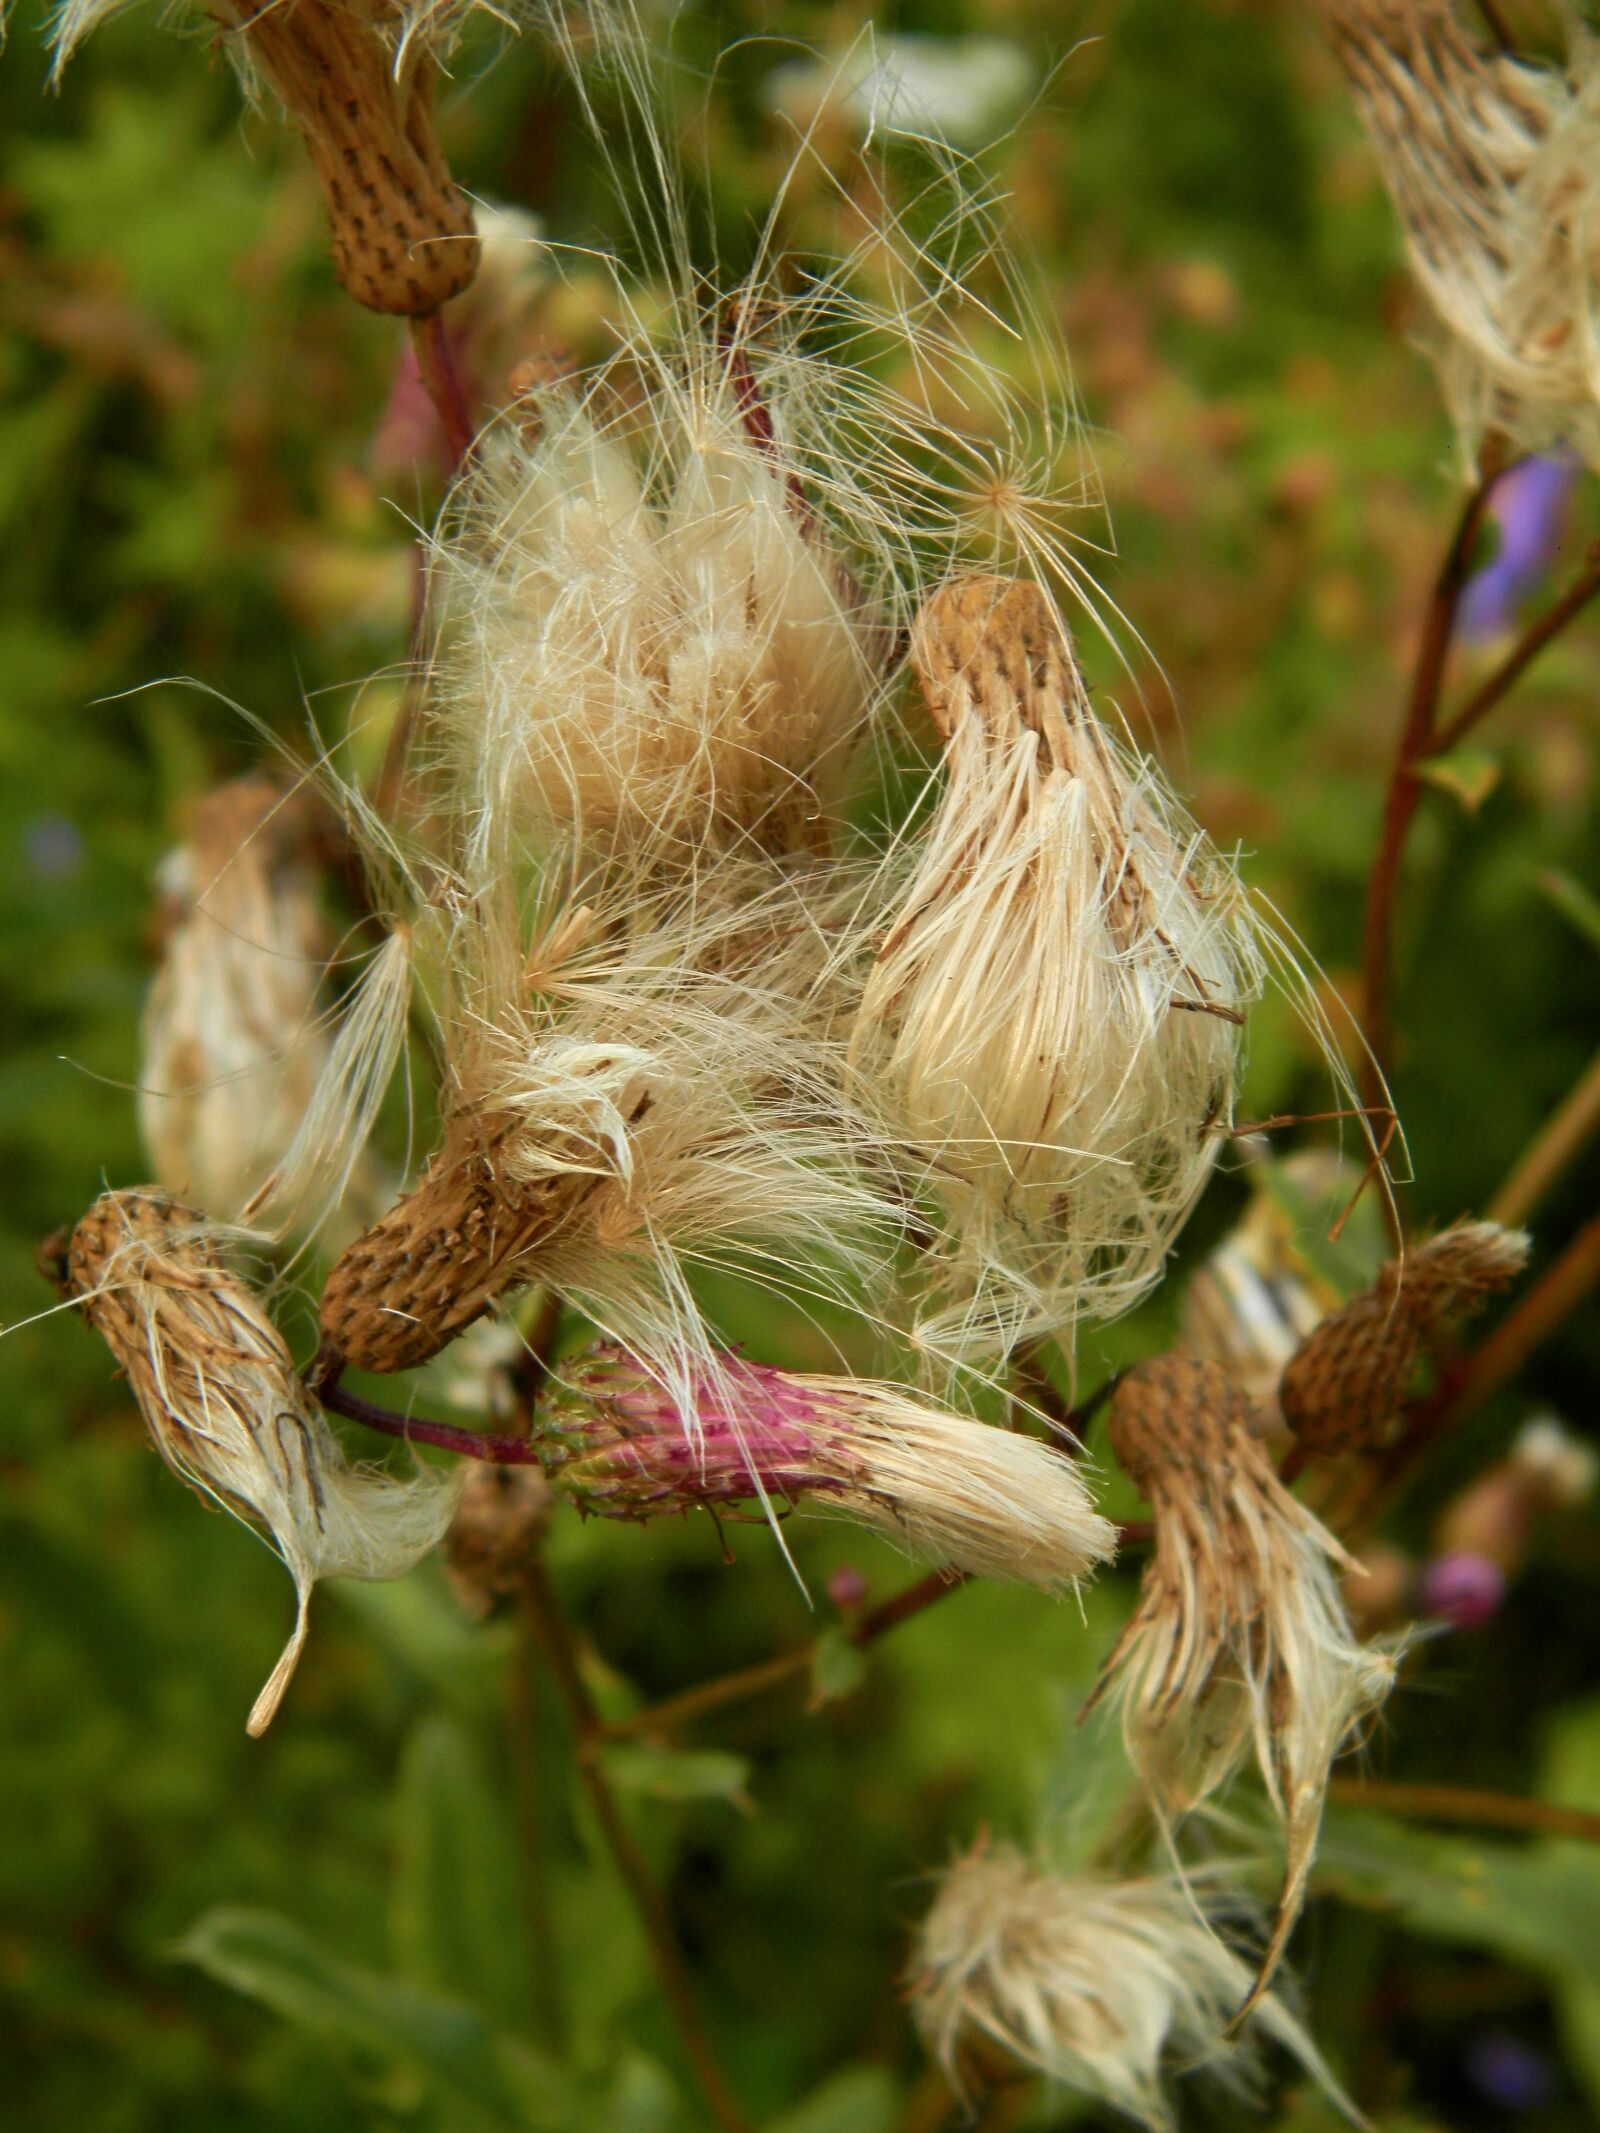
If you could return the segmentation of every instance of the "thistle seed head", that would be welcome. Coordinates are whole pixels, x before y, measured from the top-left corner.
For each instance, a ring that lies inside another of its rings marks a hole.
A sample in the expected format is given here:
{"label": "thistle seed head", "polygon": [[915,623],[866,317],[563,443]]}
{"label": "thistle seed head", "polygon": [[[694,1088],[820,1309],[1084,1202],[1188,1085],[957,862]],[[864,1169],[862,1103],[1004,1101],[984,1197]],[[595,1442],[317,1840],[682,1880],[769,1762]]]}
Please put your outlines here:
{"label": "thistle seed head", "polygon": [[1119,1703],[1130,1758],[1161,1814],[1178,1815],[1210,1796],[1252,1751],[1270,1798],[1285,1827],[1286,1865],[1278,1916],[1256,1989],[1264,1988],[1303,1904],[1331,1763],[1385,1699],[1396,1675],[1395,1652],[1357,1642],[1340,1592],[1339,1575],[1354,1566],[1338,1542],[1280,1482],[1260,1439],[1256,1412],[1226,1368],[1205,1358],[1170,1353],[1137,1365],[1118,1383],[1107,1424],[1114,1453],[1154,1508],[1154,1546],[1135,1609],[1107,1662],[1090,1702],[1109,1694]]}
{"label": "thistle seed head", "polygon": [[464,1611],[475,1619],[485,1619],[517,1592],[548,1525],[555,1498],[544,1476],[535,1468],[494,1466],[478,1463],[467,1470],[456,1509],[444,1539],[445,1566],[453,1589]]}
{"label": "thistle seed head", "polygon": [[321,1576],[399,1577],[439,1541],[449,1521],[457,1492],[453,1480],[423,1468],[408,1482],[351,1467],[305,1390],[283,1341],[255,1296],[224,1261],[228,1234],[152,1187],[104,1194],[80,1221],[68,1247],[67,1286],[126,1374],[154,1443],[170,1466],[196,1490],[266,1529],[294,1582],[298,1603],[294,1632],[249,1715],[248,1729],[258,1735],[271,1721],[305,1642],[311,1588]]}
{"label": "thistle seed head", "polygon": [[1241,889],[1230,872],[1179,817],[1147,766],[1127,761],[1092,712],[1065,625],[1045,591],[1031,582],[969,576],[951,581],[927,601],[912,632],[912,663],[945,744],[944,791],[867,981],[851,1044],[857,1071],[878,1088],[922,1189],[941,1204],[948,1238],[933,1254],[932,1294],[919,1332],[933,1348],[980,1352],[1128,1308],[1154,1281],[1215,1160],[1217,1124],[1230,1116],[1243,1008],[1259,988],[1259,957]]}
{"label": "thistle seed head", "polygon": [[383,1375],[421,1367],[510,1291],[537,1278],[541,1256],[564,1226],[577,1222],[593,1182],[589,1177],[554,1174],[523,1183],[510,1176],[499,1159],[513,1123],[475,1118],[452,1125],[420,1183],[348,1247],[331,1270],[318,1308],[325,1355],[343,1365]]}
{"label": "thistle seed head", "polygon": [[1509,1284],[1524,1265],[1531,1245],[1527,1235],[1484,1222],[1458,1224],[1383,1266],[1371,1288],[1317,1325],[1288,1361],[1279,1383],[1279,1402],[1285,1421],[1306,1450],[1327,1457],[1385,1444],[1398,1418],[1420,1356],[1433,1329],[1451,1314],[1477,1308],[1493,1293]]}
{"label": "thistle seed head", "polygon": [[[222,26],[224,46],[249,92],[265,84],[299,130],[324,193],[336,274],[356,301],[381,312],[411,316],[431,314],[471,283],[480,259],[471,206],[452,179],[433,131],[432,105],[437,64],[475,0],[221,0],[212,18]],[[54,19],[53,42],[57,73],[84,37],[119,6],[121,0],[66,0]]]}
{"label": "thistle seed head", "polygon": [[1600,76],[1595,39],[1569,9],[1569,62],[1563,70],[1536,65],[1482,48],[1463,28],[1448,0],[1320,0],[1401,222],[1412,269],[1436,320],[1440,376],[1471,460],[1485,430],[1502,430],[1526,450],[1568,443],[1593,462],[1600,451],[1600,309],[1596,302],[1600,239],[1595,149],[1600,127]]}
{"label": "thistle seed head", "polygon": [[1194,1876],[1117,1880],[1092,1874],[1064,1879],[1007,1846],[981,1843],[947,1870],[915,1942],[909,1986],[913,2016],[928,2048],[959,2093],[987,2068],[1024,2069],[1125,2113],[1156,2133],[1174,2126],[1168,2076],[1198,2066],[1247,2099],[1260,2087],[1260,2045],[1268,2038],[1289,2049],[1325,2089],[1338,2096],[1306,2033],[1272,1994],[1257,2003],[1243,2037],[1230,2036],[1230,2018],[1249,1988],[1251,1967],[1218,1930],[1237,1921],[1241,1906]]}
{"label": "thistle seed head", "polygon": [[553,385],[522,405],[533,435],[508,431],[490,440],[433,562],[443,637],[429,732],[471,822],[502,816],[529,832],[569,833],[599,852],[757,840],[776,849],[801,844],[834,803],[871,721],[882,683],[883,632],[817,519],[797,498],[776,446],[751,433],[714,342],[687,379],[653,375],[637,400],[604,374],[582,391]]}
{"label": "thistle seed head", "polygon": [[196,805],[188,840],[162,865],[161,961],[145,1012],[138,1106],[145,1142],[158,1182],[219,1223],[244,1220],[293,1145],[333,1048],[321,985],[332,948],[319,906],[318,848],[325,827],[313,797],[252,776],[216,788]]}

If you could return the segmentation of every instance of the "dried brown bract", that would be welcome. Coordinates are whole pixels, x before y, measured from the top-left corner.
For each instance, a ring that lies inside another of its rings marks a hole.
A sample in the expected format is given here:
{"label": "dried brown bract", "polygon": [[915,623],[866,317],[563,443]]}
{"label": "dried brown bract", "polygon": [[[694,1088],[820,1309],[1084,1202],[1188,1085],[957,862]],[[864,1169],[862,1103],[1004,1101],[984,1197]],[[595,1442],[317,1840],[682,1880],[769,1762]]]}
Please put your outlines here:
{"label": "dried brown bract", "polygon": [[1280,1482],[1258,1434],[1258,1415],[1225,1368],[1202,1358],[1171,1354],[1139,1364],[1120,1381],[1111,1405],[1108,1433],[1117,1459],[1153,1505],[1155,1533],[1136,1608],[1107,1662],[1090,1703],[1110,1693],[1120,1706],[1130,1756],[1160,1812],[1179,1815],[1214,1792],[1252,1751],[1286,1833],[1286,1873],[1279,1914],[1257,1989],[1268,1979],[1302,1905],[1332,1762],[1394,1684],[1395,1655],[1356,1642],[1340,1592],[1339,1575],[1354,1566],[1336,1539]]}
{"label": "dried brown bract", "polygon": [[299,1606],[293,1634],[249,1715],[249,1731],[258,1735],[272,1721],[305,1640],[310,1592],[317,1579],[335,1574],[382,1580],[401,1575],[439,1541],[450,1518],[456,1488],[449,1478],[424,1468],[407,1482],[351,1466],[303,1387],[284,1342],[255,1296],[225,1262],[227,1233],[151,1187],[104,1194],[80,1221],[68,1246],[66,1285],[125,1371],[157,1450],[195,1490],[267,1529],[294,1582]]}
{"label": "dried brown bract", "polygon": [[1458,1224],[1383,1266],[1371,1288],[1318,1324],[1289,1360],[1279,1384],[1279,1401],[1284,1419],[1302,1446],[1322,1457],[1384,1445],[1399,1414],[1424,1346],[1436,1325],[1453,1314],[1475,1308],[1514,1279],[1529,1255],[1529,1237],[1486,1222]]}

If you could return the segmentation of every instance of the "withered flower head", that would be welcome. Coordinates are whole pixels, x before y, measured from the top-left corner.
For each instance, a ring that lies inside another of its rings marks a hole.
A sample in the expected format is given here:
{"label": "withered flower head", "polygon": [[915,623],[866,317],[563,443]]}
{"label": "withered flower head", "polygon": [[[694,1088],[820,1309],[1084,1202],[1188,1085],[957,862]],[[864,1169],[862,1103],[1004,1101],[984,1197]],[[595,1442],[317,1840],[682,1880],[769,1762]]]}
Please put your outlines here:
{"label": "withered flower head", "polygon": [[[471,206],[452,179],[434,134],[432,109],[438,57],[450,50],[462,21],[481,0],[219,0],[207,17],[219,25],[225,49],[250,92],[265,83],[300,131],[324,194],[336,273],[352,297],[377,311],[413,316],[429,315],[471,283],[480,259]],[[57,72],[86,35],[124,5],[124,0],[66,0],[54,16],[53,41]]]}
{"label": "withered flower head", "polygon": [[1526,449],[1568,442],[1592,460],[1600,453],[1600,196],[1595,152],[1600,138],[1600,81],[1595,40],[1569,9],[1569,66],[1561,71],[1484,49],[1446,0],[1319,0],[1401,221],[1413,271],[1438,323],[1441,379],[1470,453],[1485,430],[1501,430]]}
{"label": "withered flower head", "polygon": [[1112,1555],[1116,1530],[1096,1513],[1074,1462],[1039,1441],[936,1408],[889,1383],[786,1372],[723,1354],[696,1378],[687,1409],[631,1356],[603,1347],[563,1373],[563,1384],[540,1408],[543,1454],[552,1484],[586,1510],[625,1519],[760,1498],[769,1506],[801,1501],[861,1522],[917,1556],[973,1574],[1061,1590]]}
{"label": "withered flower head", "polygon": [[1384,1700],[1396,1675],[1394,1652],[1360,1645],[1353,1636],[1337,1580],[1353,1563],[1339,1543],[1280,1482],[1260,1439],[1256,1413],[1225,1367],[1202,1358],[1170,1353],[1138,1365],[1118,1383],[1107,1424],[1116,1459],[1152,1504],[1155,1542],[1135,1609],[1107,1662],[1090,1703],[1110,1693],[1120,1705],[1129,1754],[1162,1813],[1182,1814],[1226,1781],[1252,1750],[1286,1835],[1286,1879],[1260,1982],[1269,1977],[1302,1905],[1332,1761]]}
{"label": "withered flower head", "polygon": [[139,1120],[158,1182],[219,1223],[239,1222],[277,1170],[296,1139],[334,1043],[320,988],[331,947],[319,908],[315,847],[320,829],[312,800],[253,776],[214,789],[195,808],[189,839],[162,865],[162,958],[144,1017]]}
{"label": "withered flower head", "polygon": [[1241,1909],[1196,1877],[1167,1876],[1118,1880],[1090,1873],[1064,1879],[1006,1846],[982,1842],[946,1872],[916,1938],[909,1987],[913,2015],[929,2049],[959,2092],[987,2071],[1028,2070],[1119,2110],[1158,2133],[1174,2126],[1166,2079],[1173,2072],[1202,2069],[1247,2099],[1259,2084],[1261,2040],[1282,2044],[1337,2098],[1311,2040],[1273,1994],[1261,1999],[1242,2038],[1229,2037],[1230,2018],[1250,1987],[1251,1967],[1219,1934]]}
{"label": "withered flower head", "polygon": [[842,893],[832,870],[812,889],[814,869],[726,854],[699,879],[665,885],[632,871],[608,872],[527,913],[500,887],[487,892],[444,929],[438,952],[445,1121],[442,1146],[422,1183],[345,1253],[324,1290],[321,1319],[330,1349],[357,1367],[389,1372],[421,1364],[510,1289],[536,1281],[561,1293],[606,1332],[668,1371],[709,1350],[688,1272],[695,1263],[757,1269],[768,1282],[861,1299],[888,1266],[900,1211],[871,1170],[868,1129],[843,1098],[819,901]]}
{"label": "withered flower head", "polygon": [[452,1479],[423,1468],[408,1482],[351,1466],[300,1382],[287,1348],[255,1296],[224,1262],[225,1232],[151,1187],[104,1194],[77,1224],[68,1251],[67,1286],[124,1370],[156,1447],[174,1470],[196,1490],[267,1529],[294,1582],[298,1601],[294,1632],[249,1715],[248,1730],[259,1735],[274,1716],[304,1644],[311,1587],[322,1576],[390,1579],[402,1574],[439,1541],[451,1516],[457,1490]]}
{"label": "withered flower head", "polygon": [[1284,1419],[1304,1448],[1323,1457],[1384,1443],[1398,1414],[1431,1330],[1452,1314],[1478,1307],[1491,1294],[1509,1284],[1525,1264],[1530,1246],[1528,1236],[1485,1221],[1458,1224],[1384,1265],[1370,1289],[1319,1323],[1286,1363],[1277,1393]]}
{"label": "withered flower head", "polygon": [[1091,710],[1067,630],[1049,596],[1033,582],[971,576],[950,582],[927,601],[913,629],[911,659],[945,748],[945,788],[867,985],[852,1045],[857,1067],[880,1088],[952,1231],[923,1335],[936,1348],[986,1348],[1127,1308],[1153,1283],[1210,1170],[1219,1144],[1211,1128],[1230,1117],[1243,1008],[1258,990],[1260,961],[1242,889],[1229,869],[1180,816],[1147,765],[1129,761]]}

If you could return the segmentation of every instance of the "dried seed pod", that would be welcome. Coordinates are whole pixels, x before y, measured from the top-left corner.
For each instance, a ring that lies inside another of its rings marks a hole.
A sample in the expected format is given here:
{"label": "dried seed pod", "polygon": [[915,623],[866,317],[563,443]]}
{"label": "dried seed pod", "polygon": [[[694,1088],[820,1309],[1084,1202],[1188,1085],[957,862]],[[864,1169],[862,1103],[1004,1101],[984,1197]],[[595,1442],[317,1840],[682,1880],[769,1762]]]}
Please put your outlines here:
{"label": "dried seed pod", "polygon": [[540,1406],[541,1454],[554,1485],[588,1511],[624,1519],[758,1498],[807,1502],[860,1522],[916,1555],[970,1573],[1061,1590],[1110,1557],[1116,1530],[1096,1513],[1075,1463],[1040,1441],[936,1408],[894,1384],[780,1371],[722,1353],[696,1374],[685,1405],[632,1356],[604,1346],[570,1369]]}
{"label": "dried seed pod", "polygon": [[1081,1315],[1109,1316],[1130,1306],[1154,1281],[1212,1166],[1232,1101],[1242,1009],[1259,987],[1260,959],[1238,881],[1177,813],[1147,766],[1127,761],[1092,712],[1065,626],[1047,593],[1029,581],[973,576],[948,583],[926,602],[913,629],[911,659],[945,748],[946,786],[863,994],[851,1057],[904,1138],[917,1174],[942,1205],[949,1238],[934,1254],[933,1294],[919,1334],[934,1349],[988,1353],[1027,1333],[1059,1333]]}
{"label": "dried seed pod", "polygon": [[1425,1342],[1435,1325],[1453,1313],[1477,1307],[1492,1293],[1505,1287],[1524,1266],[1530,1246],[1527,1234],[1482,1222],[1458,1224],[1383,1266],[1371,1288],[1322,1321],[1292,1354],[1278,1386],[1283,1417],[1305,1449],[1324,1457],[1384,1444],[1398,1415]]}
{"label": "dried seed pod", "polygon": [[352,1468],[303,1387],[284,1342],[254,1295],[224,1261],[227,1234],[153,1188],[105,1193],[78,1223],[67,1250],[66,1287],[123,1367],[158,1451],[194,1489],[266,1527],[294,1581],[299,1605],[294,1632],[249,1715],[249,1732],[259,1735],[271,1721],[305,1642],[311,1586],[324,1575],[385,1579],[401,1575],[440,1540],[456,1499],[453,1479],[424,1468],[409,1482]]}
{"label": "dried seed pod", "polygon": [[975,2074],[1025,2069],[1126,2113],[1155,2133],[1169,2133],[1174,2123],[1167,2076],[1199,2065],[1244,2100],[1261,2087],[1260,2044],[1269,2038],[1287,2048],[1337,2102],[1343,2101],[1304,2030],[1271,1994],[1256,2004],[1250,2029],[1238,2040],[1229,2035],[1230,2016],[1250,1987],[1250,1965],[1221,1935],[1248,1916],[1248,1908],[1217,1885],[1216,1873],[1116,1879],[1091,1873],[1064,1878],[1010,1848],[983,1841],[943,1873],[932,1906],[917,1933],[909,1983],[912,2014],[927,2046],[959,2094],[970,2091]]}
{"label": "dried seed pod", "polygon": [[595,1185],[594,1177],[554,1172],[531,1182],[516,1182],[497,1159],[510,1128],[457,1122],[419,1184],[346,1249],[329,1273],[319,1308],[325,1360],[382,1375],[408,1370],[427,1362],[510,1290],[534,1279],[540,1253],[574,1219]]}
{"label": "dried seed pod", "polygon": [[1136,1607],[1103,1670],[1090,1704],[1111,1693],[1120,1706],[1130,1757],[1161,1812],[1180,1814],[1214,1792],[1252,1750],[1286,1833],[1286,1881],[1256,1991],[1269,1979],[1303,1903],[1331,1762],[1387,1695],[1397,1670],[1394,1652],[1357,1642],[1340,1593],[1339,1576],[1355,1566],[1337,1540],[1283,1487],[1258,1437],[1255,1411],[1226,1368],[1202,1358],[1170,1353],[1139,1364],[1117,1384],[1107,1424],[1115,1456],[1153,1506],[1155,1538]]}
{"label": "dried seed pod", "polygon": [[555,1496],[538,1468],[474,1464],[468,1469],[456,1511],[443,1543],[449,1580],[464,1611],[476,1619],[486,1619],[502,1601],[515,1594],[548,1525]]}
{"label": "dried seed pod", "polygon": [[[324,193],[336,273],[352,297],[378,312],[427,316],[471,283],[480,259],[471,206],[450,175],[433,131],[432,106],[437,53],[448,49],[473,0],[240,0],[223,0],[218,10],[229,54],[249,89],[264,81],[282,103],[302,136]],[[120,0],[68,0],[55,17],[53,43],[58,71],[77,44]]]}

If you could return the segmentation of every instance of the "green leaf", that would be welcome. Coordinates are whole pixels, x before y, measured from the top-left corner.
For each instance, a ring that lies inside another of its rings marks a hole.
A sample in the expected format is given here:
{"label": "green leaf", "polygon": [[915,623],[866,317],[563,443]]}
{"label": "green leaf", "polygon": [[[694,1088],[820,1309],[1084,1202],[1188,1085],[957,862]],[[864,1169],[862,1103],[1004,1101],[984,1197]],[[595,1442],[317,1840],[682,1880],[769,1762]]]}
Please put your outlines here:
{"label": "green leaf", "polygon": [[423,1987],[459,1992],[513,2030],[527,2026],[533,1982],[527,1928],[525,1872],[497,1790],[490,1784],[474,1740],[457,1720],[437,1712],[424,1720],[411,1735],[402,1757],[396,1803],[398,1846],[391,1906],[395,1965],[407,1979]]}
{"label": "green leaf", "polygon": [[1538,877],[1538,888],[1557,911],[1593,948],[1600,949],[1600,898],[1572,876],[1558,869],[1546,869]]}
{"label": "green leaf", "polygon": [[1424,759],[1415,765],[1416,775],[1425,782],[1453,797],[1469,816],[1475,816],[1500,781],[1503,767],[1499,757],[1489,750],[1467,746]]}
{"label": "green leaf", "polygon": [[[1561,1710],[1546,1729],[1540,1787],[1541,1797],[1559,1804],[1595,1811],[1600,1810],[1600,1698]],[[1559,2023],[1574,2068],[1595,2103],[1600,2106],[1600,1982],[1567,1978],[1559,1981],[1554,1995]],[[1549,1847],[1571,1855],[1581,1848],[1562,1842]]]}
{"label": "green leaf", "polygon": [[886,2069],[871,2064],[847,2068],[831,2076],[797,2108],[769,2125],[766,2133],[888,2133],[894,2123],[899,2100],[897,2085]]}
{"label": "green leaf", "polygon": [[467,2004],[334,1960],[291,1922],[266,1912],[223,1906],[204,1915],[178,1945],[176,1953],[238,1992],[259,2001],[302,2030],[420,2073],[454,2115],[468,2112],[499,2127],[545,2129],[573,2124],[571,2104],[561,2077],[525,2049],[498,2037],[484,2016]]}
{"label": "green leaf", "polygon": [[746,1789],[749,1773],[748,1759],[721,1751],[682,1751],[632,1744],[608,1748],[601,1757],[605,1775],[619,1790],[662,1800],[681,1801],[721,1797],[748,1811],[750,1803]]}
{"label": "green leaf", "polygon": [[1391,1914],[1412,1931],[1446,1941],[1488,1948],[1543,1975],[1600,1985],[1600,1854],[1595,1847],[1542,1841],[1528,1844],[1433,1833],[1374,1814],[1341,1811],[1330,1817],[1319,1860],[1319,1881],[1347,1901]]}
{"label": "green leaf", "polygon": [[1332,1195],[1312,1192],[1285,1164],[1272,1160],[1255,1171],[1261,1188],[1291,1221],[1293,1247],[1313,1274],[1347,1299],[1366,1288],[1387,1254],[1378,1194],[1365,1193],[1335,1240],[1328,1235],[1349,1206],[1350,1189],[1341,1184]]}
{"label": "green leaf", "polygon": [[849,1695],[859,1686],[867,1671],[867,1659],[841,1626],[833,1625],[819,1634],[814,1647],[811,1672],[812,1685],[811,1706],[816,1708]]}

